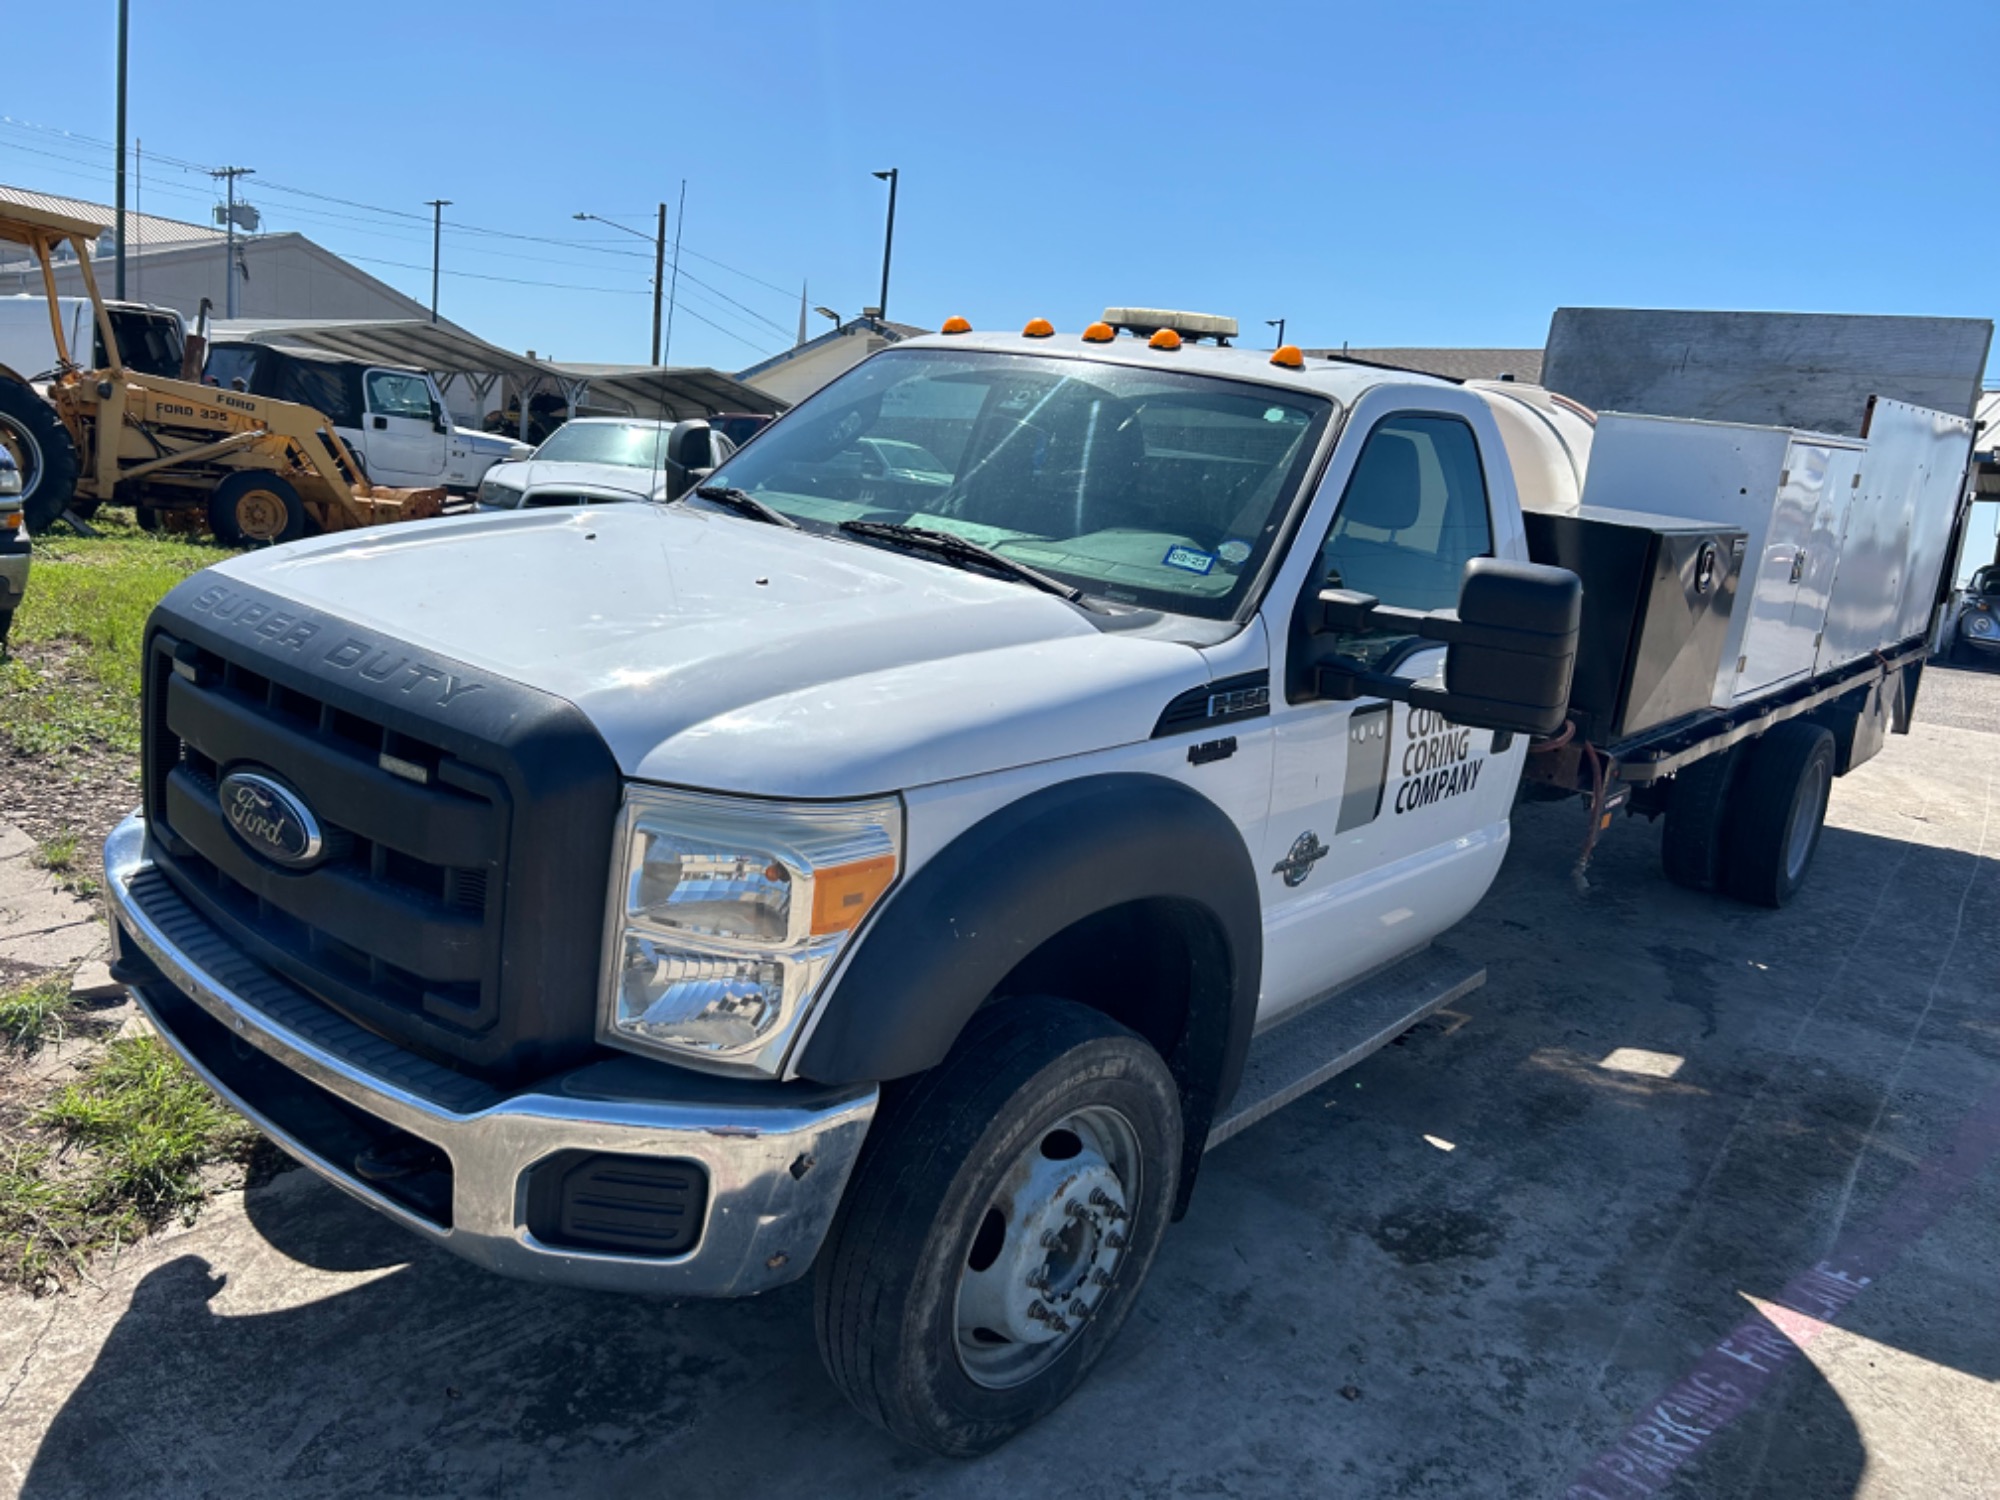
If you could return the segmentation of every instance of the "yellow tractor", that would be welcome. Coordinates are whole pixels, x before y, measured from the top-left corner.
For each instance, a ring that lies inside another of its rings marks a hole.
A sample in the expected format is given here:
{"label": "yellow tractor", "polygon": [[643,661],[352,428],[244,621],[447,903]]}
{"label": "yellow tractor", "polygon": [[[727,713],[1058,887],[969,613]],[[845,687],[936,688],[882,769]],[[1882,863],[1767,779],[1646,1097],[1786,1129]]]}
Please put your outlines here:
{"label": "yellow tractor", "polygon": [[[28,529],[38,533],[73,508],[86,512],[103,503],[133,504],[144,521],[163,521],[173,530],[205,522],[220,539],[234,544],[279,543],[316,531],[330,531],[441,514],[443,490],[373,487],[326,417],[309,407],[201,383],[197,346],[175,380],[127,369],[88,255],[100,229],[92,223],[23,206],[0,204],[0,243],[23,243],[38,262],[48,298],[57,362],[40,391],[27,373],[0,366],[0,443],[10,450],[21,470]],[[87,369],[67,346],[54,277],[53,254],[66,243],[72,250],[95,315],[103,368]]]}

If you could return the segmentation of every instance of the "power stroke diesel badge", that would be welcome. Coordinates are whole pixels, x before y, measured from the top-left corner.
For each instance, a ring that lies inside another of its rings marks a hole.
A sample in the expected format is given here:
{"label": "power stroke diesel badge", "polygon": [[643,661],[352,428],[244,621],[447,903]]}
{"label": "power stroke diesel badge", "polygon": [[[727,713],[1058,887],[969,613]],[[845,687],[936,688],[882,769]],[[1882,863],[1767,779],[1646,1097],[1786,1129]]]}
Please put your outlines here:
{"label": "power stroke diesel badge", "polygon": [[236,770],[222,777],[217,788],[222,810],[231,828],[253,851],[275,863],[294,869],[307,868],[318,862],[324,848],[324,836],[317,819],[298,795],[272,778],[252,771]]}
{"label": "power stroke diesel badge", "polygon": [[1282,876],[1284,885],[1295,888],[1303,884],[1316,864],[1330,852],[1313,831],[1308,830],[1296,839],[1286,856],[1273,867],[1272,873]]}

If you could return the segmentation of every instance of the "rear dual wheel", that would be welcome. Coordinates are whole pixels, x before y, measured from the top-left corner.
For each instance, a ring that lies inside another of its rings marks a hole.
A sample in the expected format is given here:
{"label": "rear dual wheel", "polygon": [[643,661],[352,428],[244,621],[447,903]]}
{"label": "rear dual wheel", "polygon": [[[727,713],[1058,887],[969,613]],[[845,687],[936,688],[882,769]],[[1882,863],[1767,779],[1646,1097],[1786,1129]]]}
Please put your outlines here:
{"label": "rear dual wheel", "polygon": [[1751,742],[1694,763],[1676,775],[1662,846],[1663,865],[1670,880],[1695,889],[1719,888],[1742,901],[1774,908],[1784,906],[1804,883],[1821,836],[1836,766],[1835,739],[1825,727],[1795,718],[1775,726]]}
{"label": "rear dual wheel", "polygon": [[904,1441],[953,1458],[986,1453],[1052,1410],[1074,1389],[1112,1340],[1134,1303],[1172,1211],[1180,1156],[1179,1096],[1167,1067],[1149,1044],[1101,1014],[1061,1000],[1024,998],[981,1011],[940,1066],[888,1089],[817,1266],[815,1316],[822,1356],[833,1380],[863,1413]]}

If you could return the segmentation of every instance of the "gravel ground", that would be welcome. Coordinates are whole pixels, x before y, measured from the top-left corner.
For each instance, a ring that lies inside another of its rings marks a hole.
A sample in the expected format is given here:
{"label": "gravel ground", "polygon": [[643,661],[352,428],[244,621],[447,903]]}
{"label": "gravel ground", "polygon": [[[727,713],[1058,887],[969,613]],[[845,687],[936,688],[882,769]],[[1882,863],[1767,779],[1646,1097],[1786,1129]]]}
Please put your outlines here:
{"label": "gravel ground", "polygon": [[1938,659],[1927,667],[1918,693],[1915,718],[1919,721],[1984,732],[2000,732],[2000,692],[1996,692],[1996,679],[2000,679],[2000,668],[1974,666],[1958,668]]}

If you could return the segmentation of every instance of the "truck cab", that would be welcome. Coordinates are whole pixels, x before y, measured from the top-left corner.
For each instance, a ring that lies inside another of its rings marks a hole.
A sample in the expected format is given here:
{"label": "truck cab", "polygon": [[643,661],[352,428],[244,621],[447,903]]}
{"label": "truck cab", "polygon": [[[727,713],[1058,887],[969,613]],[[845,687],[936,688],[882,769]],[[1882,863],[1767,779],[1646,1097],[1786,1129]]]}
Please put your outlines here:
{"label": "truck cab", "polygon": [[[135,373],[173,379],[179,376],[186,333],[180,315],[171,309],[134,302],[107,300],[105,305],[125,366]],[[58,360],[46,297],[20,294],[0,298],[0,364],[31,380],[52,372]],[[58,297],[57,308],[69,349],[76,355],[91,349],[91,369],[102,369],[109,363],[90,300],[84,297]]]}

